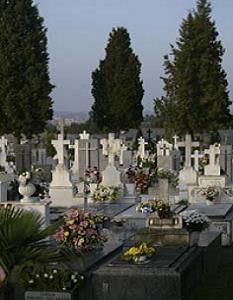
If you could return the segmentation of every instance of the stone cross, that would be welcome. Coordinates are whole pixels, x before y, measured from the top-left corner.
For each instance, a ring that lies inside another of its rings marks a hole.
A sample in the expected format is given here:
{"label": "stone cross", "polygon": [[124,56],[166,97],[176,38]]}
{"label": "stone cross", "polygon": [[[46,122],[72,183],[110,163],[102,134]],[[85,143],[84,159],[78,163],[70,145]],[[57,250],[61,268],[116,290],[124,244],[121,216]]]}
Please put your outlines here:
{"label": "stone cross", "polygon": [[84,130],[83,133],[82,133],[78,136],[80,136],[80,139],[85,140],[89,140],[90,136],[91,135]]}
{"label": "stone cross", "polygon": [[169,156],[170,154],[171,149],[172,151],[172,144],[169,143],[163,139],[160,139],[162,140],[158,142],[157,145],[157,156]]}
{"label": "stone cross", "polygon": [[108,164],[112,166],[114,166],[115,160],[115,156],[120,156],[121,145],[122,143],[121,139],[115,139],[114,133],[109,133],[108,138],[109,139],[102,139],[101,138],[100,143],[103,147],[103,155],[109,156],[108,157]]}
{"label": "stone cross", "polygon": [[64,146],[70,144],[70,140],[64,140],[64,135],[62,134],[58,134],[58,139],[56,140],[52,140],[52,144],[55,148],[57,152],[55,159],[58,159],[58,164],[60,165],[64,165],[64,161],[65,151]]}
{"label": "stone cross", "polygon": [[74,161],[73,168],[76,172],[77,170],[77,166],[79,163],[79,151],[85,151],[86,153],[86,160],[85,158],[86,164],[86,168],[90,167],[91,166],[90,157],[90,151],[95,151],[98,149],[96,148],[90,148],[90,143],[88,142],[86,142],[85,148],[80,148],[79,145],[79,140],[75,140],[75,144],[74,145],[70,145],[69,148],[74,149]]}
{"label": "stone cross", "polygon": [[0,142],[0,144],[1,152],[6,153],[6,149],[8,142],[6,138],[4,137],[6,136],[2,136]]}
{"label": "stone cross", "polygon": [[194,170],[198,172],[199,168],[199,158],[203,158],[204,156],[204,154],[199,154],[199,150],[195,150],[193,155],[190,156],[193,158],[194,158]]}
{"label": "stone cross", "polygon": [[174,137],[173,135],[174,145],[174,149],[177,150],[178,150],[178,142],[179,136],[175,135]]}
{"label": "stone cross", "polygon": [[187,134],[185,136],[185,141],[182,141],[177,143],[178,147],[185,147],[185,168],[187,168],[191,167],[191,157],[192,147],[198,147],[200,145],[199,142],[192,142],[191,135]]}
{"label": "stone cross", "polygon": [[220,144],[213,144],[215,145],[210,145],[209,149],[207,149],[203,152],[208,155],[209,155],[209,164],[206,166],[205,167],[204,172],[205,170],[205,175],[220,175],[220,166],[219,162],[220,148]]}
{"label": "stone cross", "polygon": [[123,157],[124,151],[126,151],[128,149],[126,145],[125,147],[125,144],[122,143],[121,145],[120,152],[119,164],[122,165],[124,164]]}
{"label": "stone cross", "polygon": [[146,142],[145,141],[143,137],[140,137],[138,140],[139,145],[137,153],[137,158],[139,155],[141,159],[144,159],[145,157],[145,145],[149,144]]}

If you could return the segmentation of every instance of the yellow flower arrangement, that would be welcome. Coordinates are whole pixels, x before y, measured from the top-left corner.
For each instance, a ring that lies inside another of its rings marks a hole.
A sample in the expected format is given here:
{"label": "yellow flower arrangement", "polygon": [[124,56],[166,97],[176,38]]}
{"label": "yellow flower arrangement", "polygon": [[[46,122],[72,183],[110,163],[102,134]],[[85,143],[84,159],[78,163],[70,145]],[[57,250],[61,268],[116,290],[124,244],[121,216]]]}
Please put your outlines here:
{"label": "yellow flower arrangement", "polygon": [[142,256],[146,256],[146,258],[148,258],[152,256],[155,252],[155,248],[154,247],[150,247],[147,243],[143,242],[138,246],[135,246],[128,249],[123,255],[123,259],[127,261],[135,261],[135,259]]}

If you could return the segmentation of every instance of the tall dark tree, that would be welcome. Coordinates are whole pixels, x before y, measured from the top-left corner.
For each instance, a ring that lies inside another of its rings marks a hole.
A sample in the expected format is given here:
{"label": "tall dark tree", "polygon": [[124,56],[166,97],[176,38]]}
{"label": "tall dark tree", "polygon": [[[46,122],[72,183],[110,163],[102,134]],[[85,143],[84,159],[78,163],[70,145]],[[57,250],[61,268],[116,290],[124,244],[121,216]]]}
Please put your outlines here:
{"label": "tall dark tree", "polygon": [[49,95],[53,87],[50,83],[48,68],[48,61],[47,46],[46,29],[43,24],[43,20],[39,15],[38,8],[34,5],[32,0],[0,0],[0,116],[1,120],[0,125],[0,134],[12,133],[19,138],[21,134],[25,134],[29,138],[34,134],[42,132],[48,119],[52,118],[52,101]]}
{"label": "tall dark tree", "polygon": [[228,95],[226,74],[221,65],[224,50],[218,38],[218,33],[216,29],[215,22],[211,20],[211,8],[210,3],[206,0],[198,0],[196,10],[189,13],[187,17],[183,22],[179,31],[180,35],[175,47],[171,45],[171,56],[166,55],[164,63],[166,77],[162,78],[164,83],[165,96],[155,100],[155,112],[157,116],[162,122],[169,135],[175,131],[180,134],[191,133],[216,130],[220,128],[228,126],[231,119],[230,109],[229,109],[231,102]]}
{"label": "tall dark tree", "polygon": [[133,127],[138,127],[143,119],[142,112],[143,111],[142,100],[144,92],[142,82],[140,79],[141,65],[137,57],[133,52],[131,45],[129,34],[125,28],[121,27],[113,30],[112,29],[106,49],[106,55],[104,59],[100,61],[99,67],[92,73],[92,94],[94,98],[94,103],[92,107],[92,112],[93,120],[96,122],[99,129],[104,131],[104,129],[116,132],[120,130],[126,130]]}

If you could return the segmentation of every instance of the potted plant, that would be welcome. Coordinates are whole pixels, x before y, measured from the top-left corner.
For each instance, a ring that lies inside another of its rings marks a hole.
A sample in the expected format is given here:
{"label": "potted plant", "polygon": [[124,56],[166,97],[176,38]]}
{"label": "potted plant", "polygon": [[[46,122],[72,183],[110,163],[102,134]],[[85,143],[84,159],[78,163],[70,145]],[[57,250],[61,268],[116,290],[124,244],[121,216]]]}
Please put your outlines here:
{"label": "potted plant", "polygon": [[189,242],[190,246],[192,246],[198,244],[199,238],[201,231],[202,231],[209,227],[210,222],[208,218],[204,214],[200,213],[196,210],[187,210],[179,214],[181,215],[183,220],[184,226],[189,233]]}
{"label": "potted plant", "polygon": [[130,262],[137,263],[139,263],[138,264],[147,262],[148,259],[152,257],[152,256],[155,252],[155,248],[150,246],[145,242],[143,242],[137,246],[132,247],[127,250],[123,255],[123,260]]}
{"label": "potted plant", "polygon": [[135,184],[136,192],[140,194],[144,194],[148,193],[148,189],[150,185],[150,178],[149,174],[147,174],[142,170],[140,170],[136,173],[135,178]]}

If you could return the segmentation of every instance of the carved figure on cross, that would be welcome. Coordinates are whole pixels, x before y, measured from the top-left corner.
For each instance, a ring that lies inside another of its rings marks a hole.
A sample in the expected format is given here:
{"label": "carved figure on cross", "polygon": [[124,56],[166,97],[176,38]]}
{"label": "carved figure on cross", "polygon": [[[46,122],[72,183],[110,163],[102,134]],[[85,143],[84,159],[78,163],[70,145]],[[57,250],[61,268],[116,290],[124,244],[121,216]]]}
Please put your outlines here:
{"label": "carved figure on cross", "polygon": [[115,156],[120,156],[121,144],[122,143],[121,139],[115,139],[115,137],[114,133],[109,133],[108,135],[108,139],[102,139],[101,138],[100,143],[103,147],[103,155],[109,156],[108,157],[108,164],[112,166],[114,166],[115,160]]}

